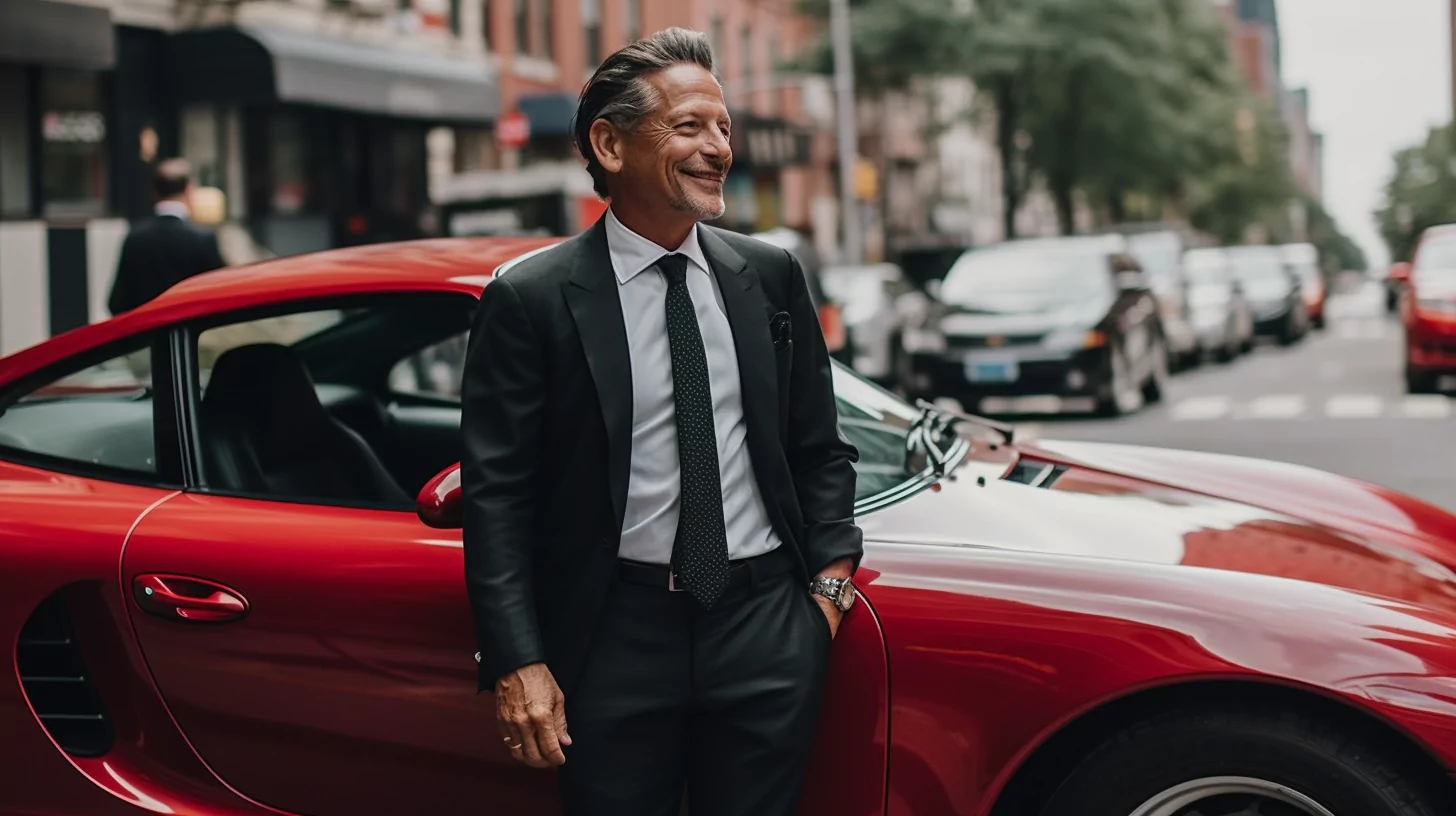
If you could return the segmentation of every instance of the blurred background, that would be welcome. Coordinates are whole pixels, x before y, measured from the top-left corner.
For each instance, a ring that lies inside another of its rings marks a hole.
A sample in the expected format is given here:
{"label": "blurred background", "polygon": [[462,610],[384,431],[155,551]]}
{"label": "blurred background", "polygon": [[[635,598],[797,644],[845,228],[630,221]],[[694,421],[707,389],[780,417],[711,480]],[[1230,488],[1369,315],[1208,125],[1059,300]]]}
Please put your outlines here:
{"label": "blurred background", "polygon": [[[841,361],[904,395],[1022,419],[1029,434],[1042,431],[1271,456],[1381,481],[1451,505],[1456,482],[1430,462],[1432,445],[1452,442],[1447,373],[1456,373],[1456,294],[1430,282],[1456,265],[1456,237],[1432,229],[1456,220],[1456,144],[1451,127],[1453,0],[589,0],[0,0],[0,355],[102,318],[121,243],[133,223],[153,212],[150,173],[160,159],[186,157],[200,186],[192,217],[216,228],[229,264],[352,245],[437,236],[575,234],[603,213],[568,132],[579,88],[605,55],[640,35],[678,24],[710,35],[733,119],[734,162],[721,226],[777,243],[800,257],[809,272],[830,346]],[[1424,273],[1416,251],[1421,237],[1452,244],[1451,264]],[[451,381],[459,350],[422,364],[421,376]]]}

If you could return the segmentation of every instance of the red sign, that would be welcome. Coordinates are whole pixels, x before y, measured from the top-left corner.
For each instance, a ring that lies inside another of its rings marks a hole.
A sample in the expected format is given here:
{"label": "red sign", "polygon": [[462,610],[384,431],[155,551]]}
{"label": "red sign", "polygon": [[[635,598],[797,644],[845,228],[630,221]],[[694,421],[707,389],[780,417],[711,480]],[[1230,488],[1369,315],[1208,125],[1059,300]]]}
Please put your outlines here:
{"label": "red sign", "polygon": [[511,111],[501,116],[496,125],[496,139],[501,147],[512,149],[520,148],[528,142],[530,137],[530,127],[528,118],[522,113],[518,111]]}

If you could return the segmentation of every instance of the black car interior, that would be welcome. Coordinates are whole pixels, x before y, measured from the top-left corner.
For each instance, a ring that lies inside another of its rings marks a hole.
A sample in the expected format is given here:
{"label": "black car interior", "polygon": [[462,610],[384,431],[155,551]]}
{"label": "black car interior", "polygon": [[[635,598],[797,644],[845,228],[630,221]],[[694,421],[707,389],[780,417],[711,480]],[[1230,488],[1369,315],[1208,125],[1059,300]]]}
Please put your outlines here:
{"label": "black car interior", "polygon": [[208,486],[239,493],[405,505],[411,499],[362,436],[326,412],[309,374],[293,350],[278,344],[253,344],[230,349],[217,360],[200,407],[201,443]]}

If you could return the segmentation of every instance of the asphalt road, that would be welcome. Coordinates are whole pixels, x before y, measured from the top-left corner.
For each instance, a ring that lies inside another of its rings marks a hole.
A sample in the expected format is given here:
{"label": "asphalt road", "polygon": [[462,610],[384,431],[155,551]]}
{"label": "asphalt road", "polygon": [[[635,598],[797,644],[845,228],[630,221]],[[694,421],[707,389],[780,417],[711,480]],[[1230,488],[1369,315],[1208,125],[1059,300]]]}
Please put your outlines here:
{"label": "asphalt road", "polygon": [[1173,376],[1165,400],[1134,415],[1114,420],[1090,420],[1067,417],[1025,419],[1018,423],[1023,434],[1043,437],[1127,443],[1267,458],[1311,466],[1406,492],[1456,512],[1456,401],[1449,396],[1406,396],[1401,368],[1401,330],[1395,319],[1385,314],[1380,286],[1372,284],[1330,298],[1327,327],[1288,349],[1266,344],[1229,365],[1210,364]]}

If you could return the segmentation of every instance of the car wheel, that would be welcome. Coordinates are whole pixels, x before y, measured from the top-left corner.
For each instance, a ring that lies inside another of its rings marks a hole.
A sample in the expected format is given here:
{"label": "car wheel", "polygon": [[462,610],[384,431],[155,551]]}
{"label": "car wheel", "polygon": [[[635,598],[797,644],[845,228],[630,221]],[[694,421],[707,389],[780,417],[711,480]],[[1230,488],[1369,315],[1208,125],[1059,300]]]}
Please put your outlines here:
{"label": "car wheel", "polygon": [[1431,394],[1438,393],[1438,376],[1430,372],[1417,370],[1407,367],[1405,374],[1407,394]]}
{"label": "car wheel", "polygon": [[1155,341],[1151,351],[1152,359],[1151,371],[1142,389],[1142,395],[1143,403],[1148,405],[1155,404],[1161,401],[1166,393],[1167,383],[1170,377],[1169,354],[1166,344],[1160,341]]}
{"label": "car wheel", "polygon": [[1289,709],[1252,709],[1242,710],[1172,711],[1132,725],[1094,749],[1055,791],[1040,816],[1364,816],[1437,816],[1437,799],[1417,770],[1382,753],[1378,744],[1365,744],[1356,733],[1348,733],[1330,722]]}
{"label": "car wheel", "polygon": [[1097,413],[1107,417],[1115,417],[1133,413],[1143,405],[1143,395],[1141,389],[1133,380],[1128,363],[1121,351],[1113,350],[1111,354],[1110,373],[1106,393],[1100,400]]}

